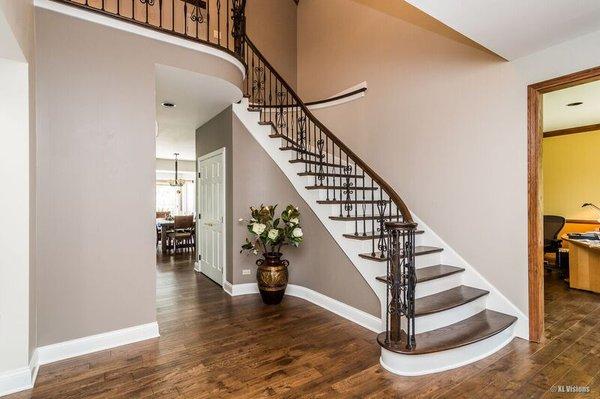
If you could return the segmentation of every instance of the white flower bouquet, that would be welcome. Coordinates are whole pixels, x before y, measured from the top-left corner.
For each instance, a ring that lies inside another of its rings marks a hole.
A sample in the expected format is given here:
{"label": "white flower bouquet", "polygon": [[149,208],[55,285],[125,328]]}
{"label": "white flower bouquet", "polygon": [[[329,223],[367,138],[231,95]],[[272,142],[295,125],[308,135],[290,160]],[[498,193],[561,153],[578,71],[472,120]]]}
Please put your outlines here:
{"label": "white flower bouquet", "polygon": [[303,232],[300,225],[300,214],[297,207],[290,204],[286,208],[277,219],[274,214],[278,205],[270,206],[266,206],[262,205],[258,208],[250,207],[251,213],[251,220],[240,219],[239,222],[247,222],[247,229],[251,235],[251,239],[247,238],[240,252],[247,251],[255,255],[271,253],[280,253],[282,246],[289,245],[297,247],[303,242]]}

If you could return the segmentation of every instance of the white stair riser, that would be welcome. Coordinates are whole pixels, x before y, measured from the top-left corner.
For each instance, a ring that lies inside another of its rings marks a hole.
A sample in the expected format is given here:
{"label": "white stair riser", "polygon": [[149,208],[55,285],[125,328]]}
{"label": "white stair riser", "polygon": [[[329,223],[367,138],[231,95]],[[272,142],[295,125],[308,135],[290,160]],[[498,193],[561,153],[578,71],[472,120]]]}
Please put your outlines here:
{"label": "white stair riser", "polygon": [[473,316],[486,309],[486,296],[484,296],[475,300],[457,307],[440,312],[424,316],[417,317],[415,320],[415,329],[417,334],[424,332],[433,330],[453,324]]}
{"label": "white stair riser", "polygon": [[392,352],[382,348],[382,354],[380,360],[380,364],[387,370],[393,373],[406,376],[414,376],[435,373],[459,367],[476,361],[484,358],[498,351],[512,340],[514,336],[513,325],[500,333],[481,341],[461,347],[444,351],[429,354],[417,355],[405,355]]}
{"label": "white stair riser", "polygon": [[462,283],[462,273],[457,273],[441,278],[419,283],[416,285],[415,298],[419,298],[437,293],[447,290],[454,287],[460,286]]}

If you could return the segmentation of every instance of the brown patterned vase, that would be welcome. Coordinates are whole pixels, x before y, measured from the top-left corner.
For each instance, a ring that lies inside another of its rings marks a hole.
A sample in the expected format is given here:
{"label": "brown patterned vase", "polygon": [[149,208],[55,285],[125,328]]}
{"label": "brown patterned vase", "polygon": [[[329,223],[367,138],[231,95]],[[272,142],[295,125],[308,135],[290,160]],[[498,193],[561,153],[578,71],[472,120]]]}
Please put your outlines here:
{"label": "brown patterned vase", "polygon": [[257,278],[258,286],[262,299],[265,304],[273,305],[278,304],[282,301],[288,281],[288,271],[289,261],[281,259],[282,253],[264,253],[264,258],[256,261],[257,267]]}

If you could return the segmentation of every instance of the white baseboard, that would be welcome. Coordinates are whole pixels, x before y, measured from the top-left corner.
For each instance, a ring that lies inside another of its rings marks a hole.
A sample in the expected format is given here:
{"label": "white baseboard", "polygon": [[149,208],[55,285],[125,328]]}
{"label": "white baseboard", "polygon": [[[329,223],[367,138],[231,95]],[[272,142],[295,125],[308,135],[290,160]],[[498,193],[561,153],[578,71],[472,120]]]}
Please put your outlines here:
{"label": "white baseboard", "polygon": [[234,296],[233,293],[233,285],[229,282],[226,280],[224,280],[222,286],[224,291],[230,295],[230,296]]}
{"label": "white baseboard", "polygon": [[21,391],[33,388],[39,367],[38,360],[38,353],[36,349],[31,358],[28,367],[24,367],[6,372],[0,373],[0,397]]}
{"label": "white baseboard", "polygon": [[[286,291],[286,295],[297,297],[308,301],[372,331],[378,333],[382,331],[382,323],[381,319],[377,317],[339,301],[308,288],[301,286],[292,284],[288,284]],[[259,293],[257,283],[238,284],[234,285],[230,283],[226,282],[230,287],[224,287],[224,291],[233,296],[252,294]]]}
{"label": "white baseboard", "polygon": [[153,338],[159,337],[159,328],[157,322],[140,325],[85,337],[46,346],[38,347],[39,365],[43,365],[65,359],[83,355],[124,345]]}

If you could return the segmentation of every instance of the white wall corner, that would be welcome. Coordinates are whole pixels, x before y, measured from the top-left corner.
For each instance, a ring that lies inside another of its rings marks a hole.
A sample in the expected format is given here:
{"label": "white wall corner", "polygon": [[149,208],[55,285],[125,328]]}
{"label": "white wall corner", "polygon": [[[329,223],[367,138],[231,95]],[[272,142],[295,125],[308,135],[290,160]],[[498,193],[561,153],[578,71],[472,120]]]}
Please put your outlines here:
{"label": "white wall corner", "polygon": [[28,366],[6,372],[0,373],[0,397],[25,390],[32,389],[36,379],[39,367],[37,350],[36,349],[32,355]]}
{"label": "white wall corner", "polygon": [[159,328],[157,322],[145,324],[94,335],[54,344],[40,347],[38,349],[39,365],[42,365],[66,359],[129,344],[145,340],[160,337]]}

